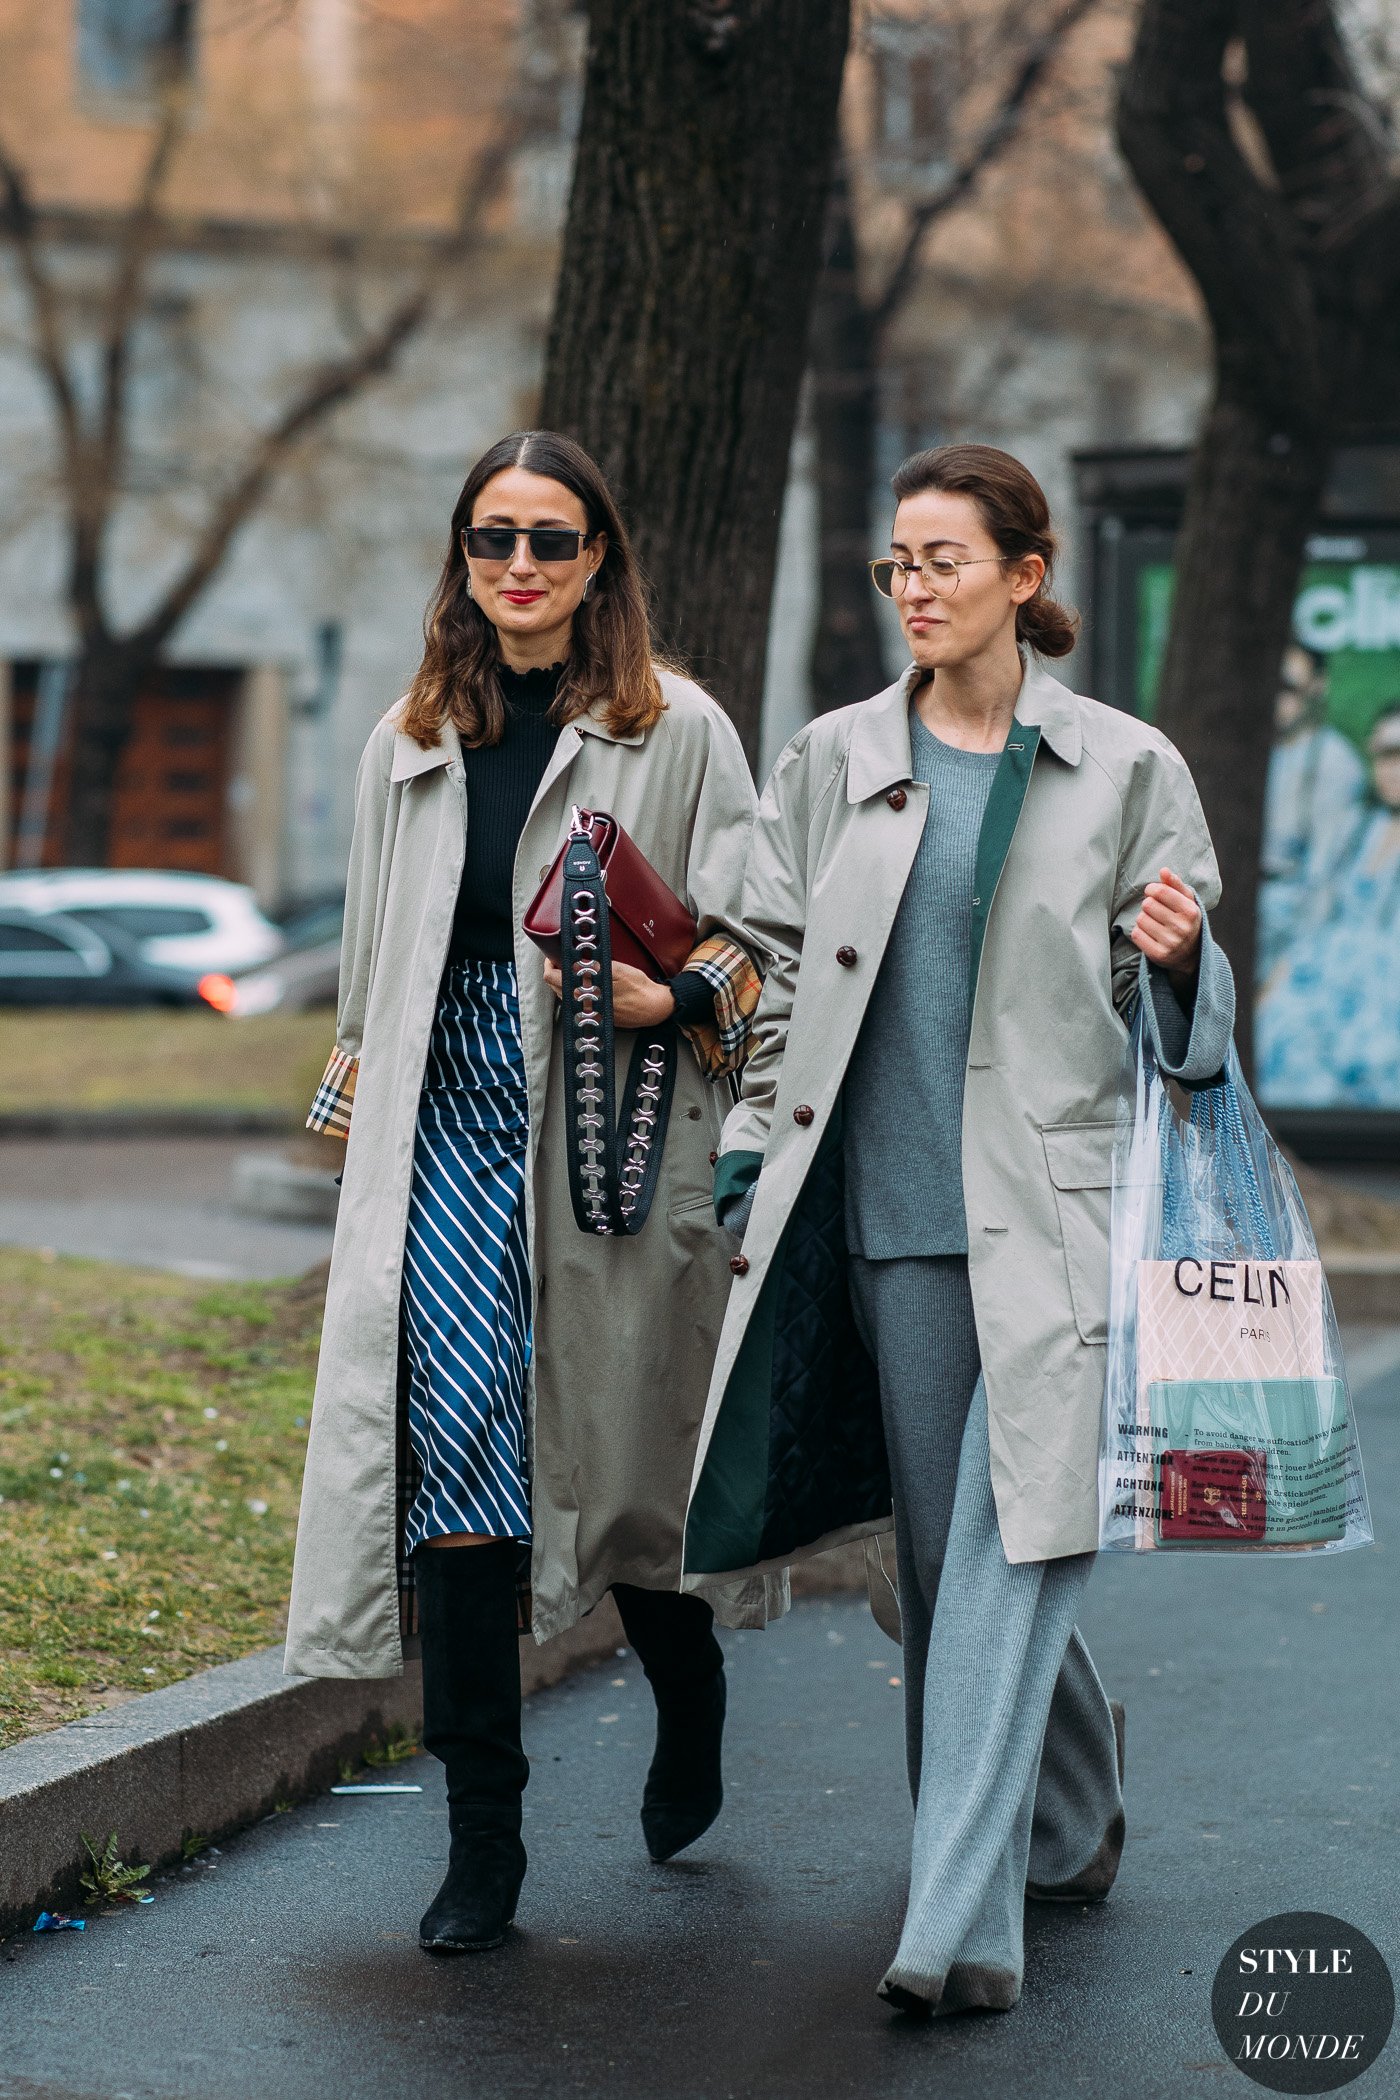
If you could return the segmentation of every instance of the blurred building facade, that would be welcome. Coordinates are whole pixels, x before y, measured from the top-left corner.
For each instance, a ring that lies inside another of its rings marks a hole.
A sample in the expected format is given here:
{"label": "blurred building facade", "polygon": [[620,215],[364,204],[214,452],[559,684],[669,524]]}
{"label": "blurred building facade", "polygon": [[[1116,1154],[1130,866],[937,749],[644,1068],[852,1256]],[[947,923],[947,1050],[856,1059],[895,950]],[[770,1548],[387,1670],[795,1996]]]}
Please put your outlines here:
{"label": "blurred building facade", "polygon": [[[530,416],[552,289],[555,234],[567,186],[578,36],[566,17],[533,42],[517,0],[414,0],[391,11],[342,0],[63,0],[48,9],[0,0],[0,139],[36,201],[44,261],[60,293],[76,388],[89,386],[123,234],[168,92],[188,97],[140,315],[132,328],[127,471],[106,551],[107,599],[118,629],[138,621],[195,538],[211,502],[320,363],[352,346],[397,297],[445,255],[458,199],[523,75],[531,75],[536,126],[488,209],[489,241],[466,261],[443,260],[432,320],[411,337],[389,375],[365,385],[291,457],[175,636],[166,674],[143,697],[118,785],[113,858],[125,864],[188,866],[250,880],[270,905],[329,891],[342,881],[355,765],[367,731],[416,664],[424,602],[445,552],[447,520],[466,465],[495,435]],[[65,594],[64,482],[51,402],[30,351],[35,325],[13,245],[0,241],[0,664],[5,665],[2,850],[7,863],[58,858],[64,784],[63,725],[52,722],[54,682],[42,674],[74,647]],[[557,93],[556,135],[538,117]]]}
{"label": "blurred building facade", "polygon": [[[188,117],[165,187],[147,297],[133,331],[129,463],[108,546],[108,594],[117,624],[134,622],[181,560],[211,501],[314,367],[339,351],[440,255],[437,307],[388,375],[357,392],[282,470],[182,626],[142,706],[119,784],[114,857],[129,865],[193,866],[250,880],[272,906],[332,891],[343,876],[355,768],[365,735],[416,665],[423,607],[445,551],[446,522],[466,464],[490,441],[534,412],[577,109],[582,12],[566,0],[238,0],[0,0],[0,141],[27,181],[72,340],[75,386],[87,384],[121,235],[171,80],[186,94]],[[1137,202],[1111,142],[1107,99],[1129,27],[1115,0],[1103,0],[1060,53],[1040,110],[963,206],[931,231],[888,341],[881,382],[880,475],[913,445],[975,434],[1025,456],[1071,524],[1070,453],[1089,444],[1189,441],[1204,386],[1204,340],[1189,287]],[[56,858],[63,785],[62,661],[74,644],[64,591],[63,499],[52,410],[31,355],[32,319],[13,246],[0,242],[0,842],[5,862]],[[951,165],[997,89],[996,24],[977,0],[961,52],[946,47],[948,9],[913,1],[862,12],[851,63],[846,124],[864,252],[876,276],[898,244],[903,214]],[[770,651],[765,760],[805,717],[816,555],[811,430],[798,429]],[[487,212],[489,239],[462,263],[447,248],[459,193],[508,106],[527,107],[530,125]]]}

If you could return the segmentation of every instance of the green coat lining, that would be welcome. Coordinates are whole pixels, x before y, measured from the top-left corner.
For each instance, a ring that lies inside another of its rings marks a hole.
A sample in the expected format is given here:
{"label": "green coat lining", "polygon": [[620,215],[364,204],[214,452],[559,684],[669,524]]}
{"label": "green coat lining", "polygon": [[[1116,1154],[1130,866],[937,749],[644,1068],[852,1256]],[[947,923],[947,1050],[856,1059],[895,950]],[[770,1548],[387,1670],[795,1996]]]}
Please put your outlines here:
{"label": "green coat lining", "polygon": [[975,1000],[982,951],[990,910],[1021,812],[1041,734],[1038,725],[1024,725],[1014,719],[995,775],[979,836],[975,866],[970,952],[969,1011]]}

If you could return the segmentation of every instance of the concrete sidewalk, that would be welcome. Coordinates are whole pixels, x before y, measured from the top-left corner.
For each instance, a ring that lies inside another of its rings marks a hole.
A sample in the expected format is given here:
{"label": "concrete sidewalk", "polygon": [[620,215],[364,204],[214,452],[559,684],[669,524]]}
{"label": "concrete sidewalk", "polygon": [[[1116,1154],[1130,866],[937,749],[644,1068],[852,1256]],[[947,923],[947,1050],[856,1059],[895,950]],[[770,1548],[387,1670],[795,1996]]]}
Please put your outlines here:
{"label": "concrete sidewalk", "polygon": [[329,1259],[333,1234],[329,1225],[292,1223],[244,1214],[234,1204],[234,1175],[239,1158],[269,1148],[255,1136],[106,1136],[82,1137],[16,1137],[0,1140],[0,1244],[51,1249],[58,1253],[120,1262],[213,1281],[256,1281],[300,1276]]}

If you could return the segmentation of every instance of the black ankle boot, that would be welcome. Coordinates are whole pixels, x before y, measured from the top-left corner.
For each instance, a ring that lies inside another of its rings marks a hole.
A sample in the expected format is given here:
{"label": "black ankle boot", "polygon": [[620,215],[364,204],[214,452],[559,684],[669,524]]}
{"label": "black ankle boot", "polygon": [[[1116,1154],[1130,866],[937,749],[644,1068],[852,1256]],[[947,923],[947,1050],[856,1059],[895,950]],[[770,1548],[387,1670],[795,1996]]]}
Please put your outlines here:
{"label": "black ankle boot", "polygon": [[521,1743],[521,1702],[515,1585],[519,1548],[512,1542],[464,1547],[427,1547],[414,1555],[424,1667],[424,1745],[446,1768],[451,1846],[447,1876],[419,1926],[420,1947],[436,1953],[479,1951],[500,1945],[512,1923],[527,1861],[521,1837],[521,1796],[529,1774]]}
{"label": "black ankle boot", "polygon": [[615,1584],[613,1592],[629,1643],[638,1654],[658,1706],[656,1747],[644,1790],[641,1821],[649,1856],[658,1863],[669,1859],[695,1841],[716,1820],[723,1802],[721,1749],[727,1697],[722,1652],[713,1632],[713,1614],[700,1598]]}

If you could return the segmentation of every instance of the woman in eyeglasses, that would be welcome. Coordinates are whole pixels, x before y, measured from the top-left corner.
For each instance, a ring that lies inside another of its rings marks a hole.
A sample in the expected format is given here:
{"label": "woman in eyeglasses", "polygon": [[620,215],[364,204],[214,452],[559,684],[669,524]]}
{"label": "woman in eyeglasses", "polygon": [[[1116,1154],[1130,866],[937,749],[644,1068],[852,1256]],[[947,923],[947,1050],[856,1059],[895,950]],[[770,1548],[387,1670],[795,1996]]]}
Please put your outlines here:
{"label": "woman in eyeglasses", "polygon": [[1125,1837],[1115,1719],[1074,1621],[1099,1540],[1098,1451],[1105,1357],[1110,1166],[1128,1012],[1143,987],[1163,1064],[1189,1085],[1217,1073],[1231,1038],[1233,982],[1203,917],[1220,895],[1215,858],[1188,768],[1162,735],[1135,718],[1073,694],[1039,666],[1072,648],[1075,623],[1047,592],[1055,545],[1044,495],[1029,470],[1003,452],[969,444],[914,455],[898,470],[891,556],[873,564],[875,586],[894,599],[912,663],[891,689],[804,728],[781,755],[762,800],[746,877],[742,931],[768,965],[740,1102],[726,1122],[716,1180],[717,1210],[745,1244],[718,1358],[687,1529],[686,1566],[697,1573],[772,1562],[896,1524],[909,1779],[917,1806],[909,1909],[881,1994],[911,2013],[1011,2007],[1022,1990],[1024,1896],[1092,1902],[1111,1886]]}
{"label": "woman in eyeglasses", "polygon": [[[679,1592],[683,1510],[732,1253],[710,1210],[710,1164],[722,1120],[715,1081],[740,1062],[759,982],[745,952],[722,932],[735,919],[755,796],[736,731],[705,692],[654,661],[641,577],[610,490],[580,446],[546,431],[501,440],[471,470],[458,500],[416,679],[372,733],[359,771],[335,1051],[311,1123],[349,1133],[293,1579],[286,1666],[307,1675],[377,1677],[402,1668],[397,1572],[411,1567],[422,1640],[426,1746],[446,1764],[452,1847],[448,1874],[419,1931],[423,1947],[445,1953],[498,1945],[512,1921],[524,1870],[517,1594],[531,1593],[536,1639],[562,1632],[611,1590],[657,1700],[657,1743],[641,1810],[647,1848],[662,1860],[694,1841],[719,1813],[725,1687],[710,1602]],[[670,984],[615,963],[613,1007],[623,1067],[632,1032],[673,1022],[685,1031],[655,1196],[636,1237],[584,1235],[570,1206],[557,971],[521,933],[523,915],[568,833],[574,805],[611,814],[697,920],[700,945]],[[771,1585],[754,1579],[705,1589],[729,1624],[762,1624]]]}

